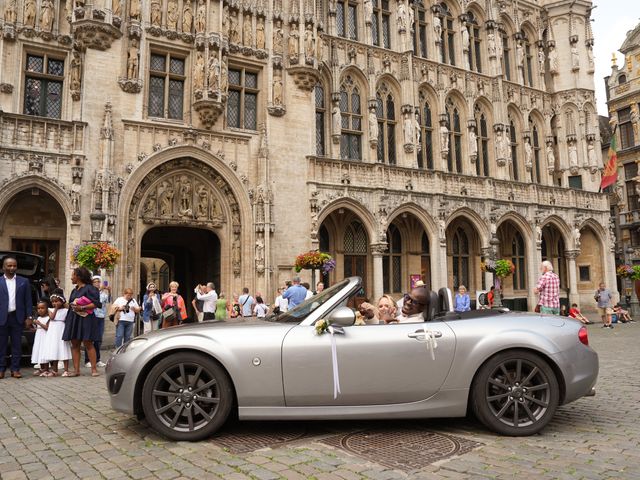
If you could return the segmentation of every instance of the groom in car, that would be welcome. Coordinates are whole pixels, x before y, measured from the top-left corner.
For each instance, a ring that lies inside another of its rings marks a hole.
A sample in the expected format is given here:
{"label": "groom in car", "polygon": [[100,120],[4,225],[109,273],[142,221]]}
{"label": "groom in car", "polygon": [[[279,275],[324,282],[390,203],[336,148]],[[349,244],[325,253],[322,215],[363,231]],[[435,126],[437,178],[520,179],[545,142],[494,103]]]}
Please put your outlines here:
{"label": "groom in car", "polygon": [[404,295],[401,313],[397,319],[399,323],[417,323],[424,322],[423,312],[429,307],[430,291],[424,284],[415,288],[409,293]]}

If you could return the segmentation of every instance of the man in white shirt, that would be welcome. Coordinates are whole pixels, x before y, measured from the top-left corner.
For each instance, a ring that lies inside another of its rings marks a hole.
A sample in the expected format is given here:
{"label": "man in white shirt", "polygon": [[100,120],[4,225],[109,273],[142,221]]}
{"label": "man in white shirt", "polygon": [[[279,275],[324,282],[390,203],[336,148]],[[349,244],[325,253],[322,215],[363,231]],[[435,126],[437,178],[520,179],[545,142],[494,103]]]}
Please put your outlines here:
{"label": "man in white shirt", "polygon": [[216,303],[218,299],[214,284],[212,282],[208,282],[206,286],[198,285],[195,290],[197,299],[203,302],[203,321],[215,319],[216,307]]}
{"label": "man in white shirt", "polygon": [[399,323],[419,323],[424,322],[423,312],[429,307],[430,290],[423,285],[412,290],[410,294],[405,294],[402,309],[402,314],[397,319]]}
{"label": "man in white shirt", "polygon": [[133,291],[130,287],[123,290],[123,296],[119,297],[112,303],[112,312],[119,312],[118,322],[116,328],[115,346],[116,348],[120,347],[123,343],[127,343],[130,339],[132,335],[134,326],[135,316],[142,310],[135,299],[133,297]]}
{"label": "man in white shirt", "polygon": [[288,300],[283,298],[282,293],[283,289],[280,287],[277,291],[277,296],[275,299],[274,304],[274,308],[277,307],[279,308],[278,313],[283,313],[288,311]]}

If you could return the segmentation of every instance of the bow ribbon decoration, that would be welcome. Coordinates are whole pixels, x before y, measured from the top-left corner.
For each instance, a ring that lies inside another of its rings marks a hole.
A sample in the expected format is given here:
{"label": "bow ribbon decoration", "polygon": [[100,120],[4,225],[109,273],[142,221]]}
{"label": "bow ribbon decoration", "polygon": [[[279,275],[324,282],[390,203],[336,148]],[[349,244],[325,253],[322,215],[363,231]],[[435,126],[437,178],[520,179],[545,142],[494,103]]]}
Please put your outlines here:
{"label": "bow ribbon decoration", "polygon": [[430,354],[431,359],[435,361],[435,350],[438,346],[436,340],[435,333],[431,330],[424,326],[423,331],[425,335],[425,339],[426,347]]}
{"label": "bow ribbon decoration", "polygon": [[335,335],[340,334],[344,334],[344,330],[342,326],[333,325],[329,325],[326,330],[330,333],[331,347],[332,364],[333,376],[333,383],[334,391],[333,395],[334,401],[341,392],[340,388],[339,371],[337,357],[337,347],[336,342]]}

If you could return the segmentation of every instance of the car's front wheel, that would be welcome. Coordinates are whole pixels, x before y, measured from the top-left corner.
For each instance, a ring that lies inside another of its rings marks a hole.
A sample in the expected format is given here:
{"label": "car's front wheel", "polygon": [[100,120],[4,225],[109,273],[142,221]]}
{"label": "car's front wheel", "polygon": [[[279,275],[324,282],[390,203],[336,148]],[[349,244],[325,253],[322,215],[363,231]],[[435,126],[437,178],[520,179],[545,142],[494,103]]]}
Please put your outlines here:
{"label": "car's front wheel", "polygon": [[535,434],[545,427],[554,414],[559,402],[559,388],[556,376],[552,369],[544,359],[531,352],[520,350],[513,350],[500,353],[488,360],[479,370],[472,387],[472,396],[473,410],[480,421],[490,429],[502,435],[515,436],[523,436]]}
{"label": "car's front wheel", "polygon": [[230,379],[222,367],[212,359],[202,354],[181,352],[164,358],[153,367],[145,380],[142,395],[142,402],[145,416],[151,427],[161,434],[173,440],[184,441],[196,441],[209,437],[224,424],[230,412],[233,402],[233,394]]}

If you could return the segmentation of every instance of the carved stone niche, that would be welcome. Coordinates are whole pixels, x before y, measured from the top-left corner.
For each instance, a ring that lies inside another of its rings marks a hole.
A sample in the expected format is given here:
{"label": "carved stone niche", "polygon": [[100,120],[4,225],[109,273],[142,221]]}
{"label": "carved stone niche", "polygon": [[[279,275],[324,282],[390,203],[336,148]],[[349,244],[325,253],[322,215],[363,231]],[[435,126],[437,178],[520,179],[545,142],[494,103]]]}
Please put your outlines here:
{"label": "carved stone niche", "polygon": [[206,98],[195,101],[193,104],[194,109],[198,112],[201,122],[207,129],[211,129],[216,122],[221,113],[224,111],[224,103],[220,101]]}
{"label": "carved stone niche", "polygon": [[3,33],[3,38],[6,40],[15,40],[16,36],[16,34],[15,25],[11,24],[5,24],[2,31]]}
{"label": "carved stone niche", "polygon": [[305,91],[312,91],[315,86],[318,82],[319,78],[319,72],[314,68],[306,66],[294,66],[287,69],[288,73],[292,76],[297,87]]}
{"label": "carved stone niche", "polygon": [[286,111],[286,107],[283,105],[272,105],[267,108],[269,114],[273,116],[280,117],[285,115]]}
{"label": "carved stone niche", "polygon": [[12,94],[14,88],[12,84],[6,83],[0,83],[0,93]]}
{"label": "carved stone niche", "polygon": [[76,40],[86,47],[103,51],[109,49],[113,41],[123,36],[122,32],[113,26],[97,20],[89,19],[83,19],[73,23],[74,33]]}
{"label": "carved stone niche", "polygon": [[124,92],[129,93],[138,94],[142,89],[143,83],[141,79],[134,79],[120,78],[118,81],[119,86]]}

